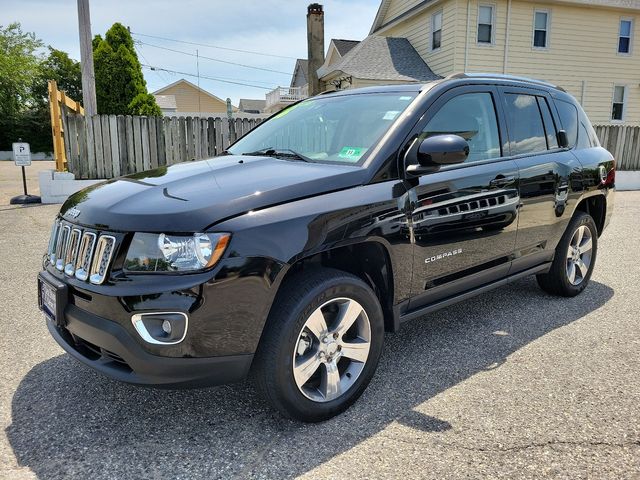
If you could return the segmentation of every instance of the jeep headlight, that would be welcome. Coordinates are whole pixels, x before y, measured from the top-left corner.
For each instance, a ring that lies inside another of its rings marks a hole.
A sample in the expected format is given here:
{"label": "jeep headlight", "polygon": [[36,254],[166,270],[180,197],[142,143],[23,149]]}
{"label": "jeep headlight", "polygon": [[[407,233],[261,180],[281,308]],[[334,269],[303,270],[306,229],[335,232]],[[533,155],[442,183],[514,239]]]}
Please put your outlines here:
{"label": "jeep headlight", "polygon": [[185,272],[203,270],[214,266],[224,253],[231,235],[227,233],[198,233],[191,235],[183,235],[140,233],[136,233],[128,250],[124,266],[125,270],[133,272]]}

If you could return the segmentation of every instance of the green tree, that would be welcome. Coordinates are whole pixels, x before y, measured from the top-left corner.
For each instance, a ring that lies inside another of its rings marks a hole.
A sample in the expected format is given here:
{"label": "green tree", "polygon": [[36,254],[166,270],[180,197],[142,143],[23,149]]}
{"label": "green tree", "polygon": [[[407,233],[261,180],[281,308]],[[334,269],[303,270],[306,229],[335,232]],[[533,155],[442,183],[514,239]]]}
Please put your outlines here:
{"label": "green tree", "polygon": [[151,116],[162,116],[162,112],[160,108],[157,104],[155,97],[149,93],[141,93],[136,96],[130,103],[128,107],[130,111],[135,111],[138,115]]}
{"label": "green tree", "polygon": [[32,85],[33,79],[39,72],[41,58],[37,52],[43,44],[33,33],[23,32],[19,23],[12,23],[5,27],[0,24],[0,150],[7,150],[11,148],[11,143],[21,136],[28,142],[30,135],[21,135],[21,131],[28,133],[23,124],[24,113],[33,106]]}
{"label": "green tree", "polygon": [[49,46],[48,48],[49,52],[47,56],[40,65],[39,71],[34,80],[34,84],[32,88],[33,95],[36,100],[44,103],[48,103],[48,80],[56,80],[58,89],[64,91],[67,96],[77,101],[82,101],[82,92],[81,69],[80,62],[73,59],[65,52],[61,51]]}
{"label": "green tree", "polygon": [[104,40],[99,36],[95,36],[93,42],[97,105],[99,114],[161,115],[161,111],[157,105],[153,96],[148,93],[141,66],[134,48],[133,40],[128,30],[121,23],[116,23],[106,32]]}
{"label": "green tree", "polygon": [[32,99],[32,106],[22,114],[21,128],[31,133],[28,137],[24,133],[21,138],[29,138],[33,151],[51,151],[52,147],[50,112],[48,97],[48,80],[55,80],[60,90],[64,91],[67,96],[74,100],[81,101],[82,96],[80,63],[70,58],[67,53],[48,46],[49,54],[40,64],[38,73],[34,77],[31,89]]}

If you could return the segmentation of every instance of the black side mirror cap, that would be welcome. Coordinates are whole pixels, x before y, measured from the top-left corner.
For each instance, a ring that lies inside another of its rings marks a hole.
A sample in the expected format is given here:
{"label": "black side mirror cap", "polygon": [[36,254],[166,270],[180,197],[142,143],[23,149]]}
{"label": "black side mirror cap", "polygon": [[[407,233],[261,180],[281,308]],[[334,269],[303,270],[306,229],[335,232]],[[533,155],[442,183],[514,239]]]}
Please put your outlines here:
{"label": "black side mirror cap", "polygon": [[458,135],[448,134],[443,134],[426,138],[422,140],[418,140],[419,144],[416,149],[415,144],[410,150],[407,155],[407,160],[414,160],[407,162],[406,172],[413,175],[419,175],[432,172],[436,170],[442,165],[447,165],[463,163],[468,157],[470,151],[469,146],[466,140]]}
{"label": "black side mirror cap", "polygon": [[557,133],[557,140],[559,148],[567,148],[569,147],[569,143],[567,133],[565,130],[559,130]]}

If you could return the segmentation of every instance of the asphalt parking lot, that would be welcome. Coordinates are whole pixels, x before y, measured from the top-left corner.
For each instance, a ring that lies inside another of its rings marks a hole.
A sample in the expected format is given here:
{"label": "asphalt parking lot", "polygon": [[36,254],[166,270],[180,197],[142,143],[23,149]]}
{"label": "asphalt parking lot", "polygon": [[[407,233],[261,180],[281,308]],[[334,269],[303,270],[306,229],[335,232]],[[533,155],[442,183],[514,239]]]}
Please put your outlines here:
{"label": "asphalt parking lot", "polygon": [[541,292],[532,277],[405,325],[400,333],[387,336],[385,350],[375,379],[358,403],[343,415],[322,424],[307,425],[281,419],[259,398],[249,384],[185,391],[164,391],[127,386],[100,376],[64,354],[49,335],[37,307],[35,279],[58,206],[16,207],[0,206],[0,418],[0,478],[122,479],[127,478],[472,478],[640,478],[640,264],[636,258],[640,247],[640,192],[618,192],[613,222],[601,239],[596,269],[589,287],[579,298],[557,299]]}

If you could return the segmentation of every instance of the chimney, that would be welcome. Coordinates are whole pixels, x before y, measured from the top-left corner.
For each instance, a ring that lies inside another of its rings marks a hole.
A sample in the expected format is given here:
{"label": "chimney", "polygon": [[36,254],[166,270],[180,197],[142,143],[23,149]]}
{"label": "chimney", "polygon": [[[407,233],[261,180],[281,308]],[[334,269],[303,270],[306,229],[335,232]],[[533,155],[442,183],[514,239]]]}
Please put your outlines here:
{"label": "chimney", "polygon": [[308,64],[307,79],[309,86],[309,95],[311,96],[319,94],[325,90],[325,84],[318,79],[317,70],[324,64],[324,17],[323,6],[317,3],[308,5],[307,19]]}

